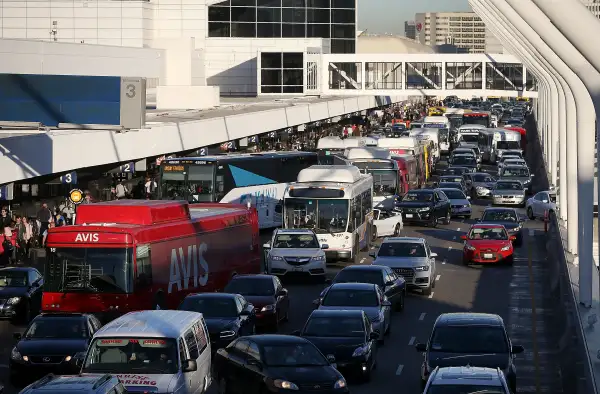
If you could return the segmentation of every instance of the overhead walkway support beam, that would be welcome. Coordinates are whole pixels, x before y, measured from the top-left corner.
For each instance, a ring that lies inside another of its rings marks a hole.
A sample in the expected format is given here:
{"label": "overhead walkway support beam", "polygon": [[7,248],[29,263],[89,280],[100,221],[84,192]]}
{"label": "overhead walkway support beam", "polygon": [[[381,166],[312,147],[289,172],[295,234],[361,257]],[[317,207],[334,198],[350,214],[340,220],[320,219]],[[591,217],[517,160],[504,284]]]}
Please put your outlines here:
{"label": "overhead walkway support beam", "polygon": [[[554,25],[554,21],[550,20],[540,8],[532,0],[494,0],[499,2],[505,1],[517,11],[547,44],[554,53],[572,70],[571,74],[575,74],[574,82],[580,86],[576,89],[581,91],[580,97],[584,106],[580,119],[578,110],[578,125],[576,150],[577,154],[578,220],[578,258],[580,277],[580,302],[584,305],[589,307],[592,303],[592,270],[596,268],[593,259],[593,219],[594,197],[594,144],[591,143],[597,134],[596,109],[600,109],[600,74]],[[572,7],[583,6],[575,0],[563,0],[562,3],[568,5],[562,12],[571,12]],[[551,2],[544,2],[545,7],[551,8]],[[569,150],[575,148],[570,145]]]}
{"label": "overhead walkway support beam", "polygon": [[[596,74],[600,74],[600,53],[596,42],[589,37],[596,37],[600,36],[600,22],[580,1],[566,0],[559,2],[553,2],[534,0],[534,2],[552,21],[554,25],[560,32],[585,59],[589,65],[595,69]],[[581,62],[581,77],[590,92],[596,111],[596,115],[600,113],[600,82],[597,76],[592,77],[594,74],[587,64]],[[600,142],[600,125],[596,121],[596,145],[596,152],[599,152]],[[600,164],[595,159],[596,170],[600,169]],[[597,186],[600,193],[600,181]],[[600,215],[597,220],[600,227]],[[590,171],[586,166],[586,172]],[[600,244],[600,232],[598,241]],[[586,142],[591,143],[591,139]]]}

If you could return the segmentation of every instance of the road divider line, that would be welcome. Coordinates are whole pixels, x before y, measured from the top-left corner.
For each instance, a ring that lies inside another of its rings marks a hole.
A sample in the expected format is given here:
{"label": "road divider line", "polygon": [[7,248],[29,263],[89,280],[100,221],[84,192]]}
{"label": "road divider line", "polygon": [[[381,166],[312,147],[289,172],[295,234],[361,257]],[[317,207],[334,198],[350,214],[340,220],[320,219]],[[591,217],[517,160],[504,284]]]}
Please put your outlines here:
{"label": "road divider line", "polygon": [[442,275],[438,274],[435,279],[436,282],[440,280],[441,276]]}
{"label": "road divider line", "polygon": [[432,299],[434,295],[434,292],[433,292],[427,297],[430,299]]}
{"label": "road divider line", "polygon": [[404,365],[400,364],[397,368],[396,373],[397,376],[401,375],[402,371],[403,371]]}
{"label": "road divider line", "polygon": [[359,263],[360,264],[364,263],[364,262],[366,259],[367,258],[362,258]]}
{"label": "road divider line", "polygon": [[408,346],[413,346],[416,340],[416,337],[411,337],[408,343]]}
{"label": "road divider line", "polygon": [[418,320],[421,321],[423,321],[426,315],[426,313],[421,313],[421,314]]}
{"label": "road divider line", "polygon": [[442,262],[443,265],[445,265],[447,261],[446,260],[445,258]]}

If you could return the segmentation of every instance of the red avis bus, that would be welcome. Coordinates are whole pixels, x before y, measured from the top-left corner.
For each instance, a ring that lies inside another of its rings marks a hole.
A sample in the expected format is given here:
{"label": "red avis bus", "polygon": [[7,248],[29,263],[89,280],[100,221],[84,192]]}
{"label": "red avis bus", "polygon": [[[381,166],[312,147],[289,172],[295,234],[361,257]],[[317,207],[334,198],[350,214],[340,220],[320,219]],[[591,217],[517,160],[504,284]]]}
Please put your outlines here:
{"label": "red avis bus", "polygon": [[521,127],[511,127],[505,126],[504,128],[508,130],[515,131],[519,132],[521,136],[521,149],[523,150],[523,154],[527,153],[526,152],[527,142],[527,133],[525,128]]}
{"label": "red avis bus", "polygon": [[463,114],[462,118],[463,122],[462,124],[465,125],[471,124],[482,125],[487,128],[491,128],[490,119],[490,112],[469,112]]}
{"label": "red avis bus", "polygon": [[80,312],[93,313],[103,320],[108,321],[130,311],[152,309],[175,309],[188,293],[221,291],[233,275],[259,273],[261,264],[257,210],[240,205],[211,203],[189,205],[184,201],[121,200],[110,202],[78,206],[75,225],[54,228],[49,231],[48,240],[49,254],[45,265],[42,310],[46,312]]}

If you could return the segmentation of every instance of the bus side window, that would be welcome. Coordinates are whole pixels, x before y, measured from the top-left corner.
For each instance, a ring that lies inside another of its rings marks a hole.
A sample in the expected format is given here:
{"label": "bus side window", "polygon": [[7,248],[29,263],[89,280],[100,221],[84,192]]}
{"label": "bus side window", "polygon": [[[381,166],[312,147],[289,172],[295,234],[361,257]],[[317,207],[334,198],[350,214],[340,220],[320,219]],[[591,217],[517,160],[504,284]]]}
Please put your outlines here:
{"label": "bus side window", "polygon": [[149,244],[145,245],[138,245],[136,249],[136,276],[135,285],[142,287],[148,287],[152,285],[151,253],[151,248]]}
{"label": "bus side window", "polygon": [[186,360],[188,359],[186,352],[185,345],[183,339],[179,338],[178,343],[180,362],[182,363]]}

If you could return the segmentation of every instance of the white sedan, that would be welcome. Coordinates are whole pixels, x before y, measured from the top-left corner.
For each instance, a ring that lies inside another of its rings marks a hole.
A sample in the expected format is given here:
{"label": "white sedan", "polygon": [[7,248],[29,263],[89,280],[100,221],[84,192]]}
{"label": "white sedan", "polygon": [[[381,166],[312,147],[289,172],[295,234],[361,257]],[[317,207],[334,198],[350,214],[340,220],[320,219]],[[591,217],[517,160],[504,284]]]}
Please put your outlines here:
{"label": "white sedan", "polygon": [[556,211],[556,195],[554,191],[541,191],[536,194],[532,197],[527,200],[526,205],[526,210],[528,218],[532,220],[536,218],[544,218],[546,212]]}
{"label": "white sedan", "polygon": [[394,211],[387,211],[378,209],[374,209],[374,225],[376,228],[376,233],[378,237],[393,236],[399,236],[400,232],[403,228],[402,214]]}

